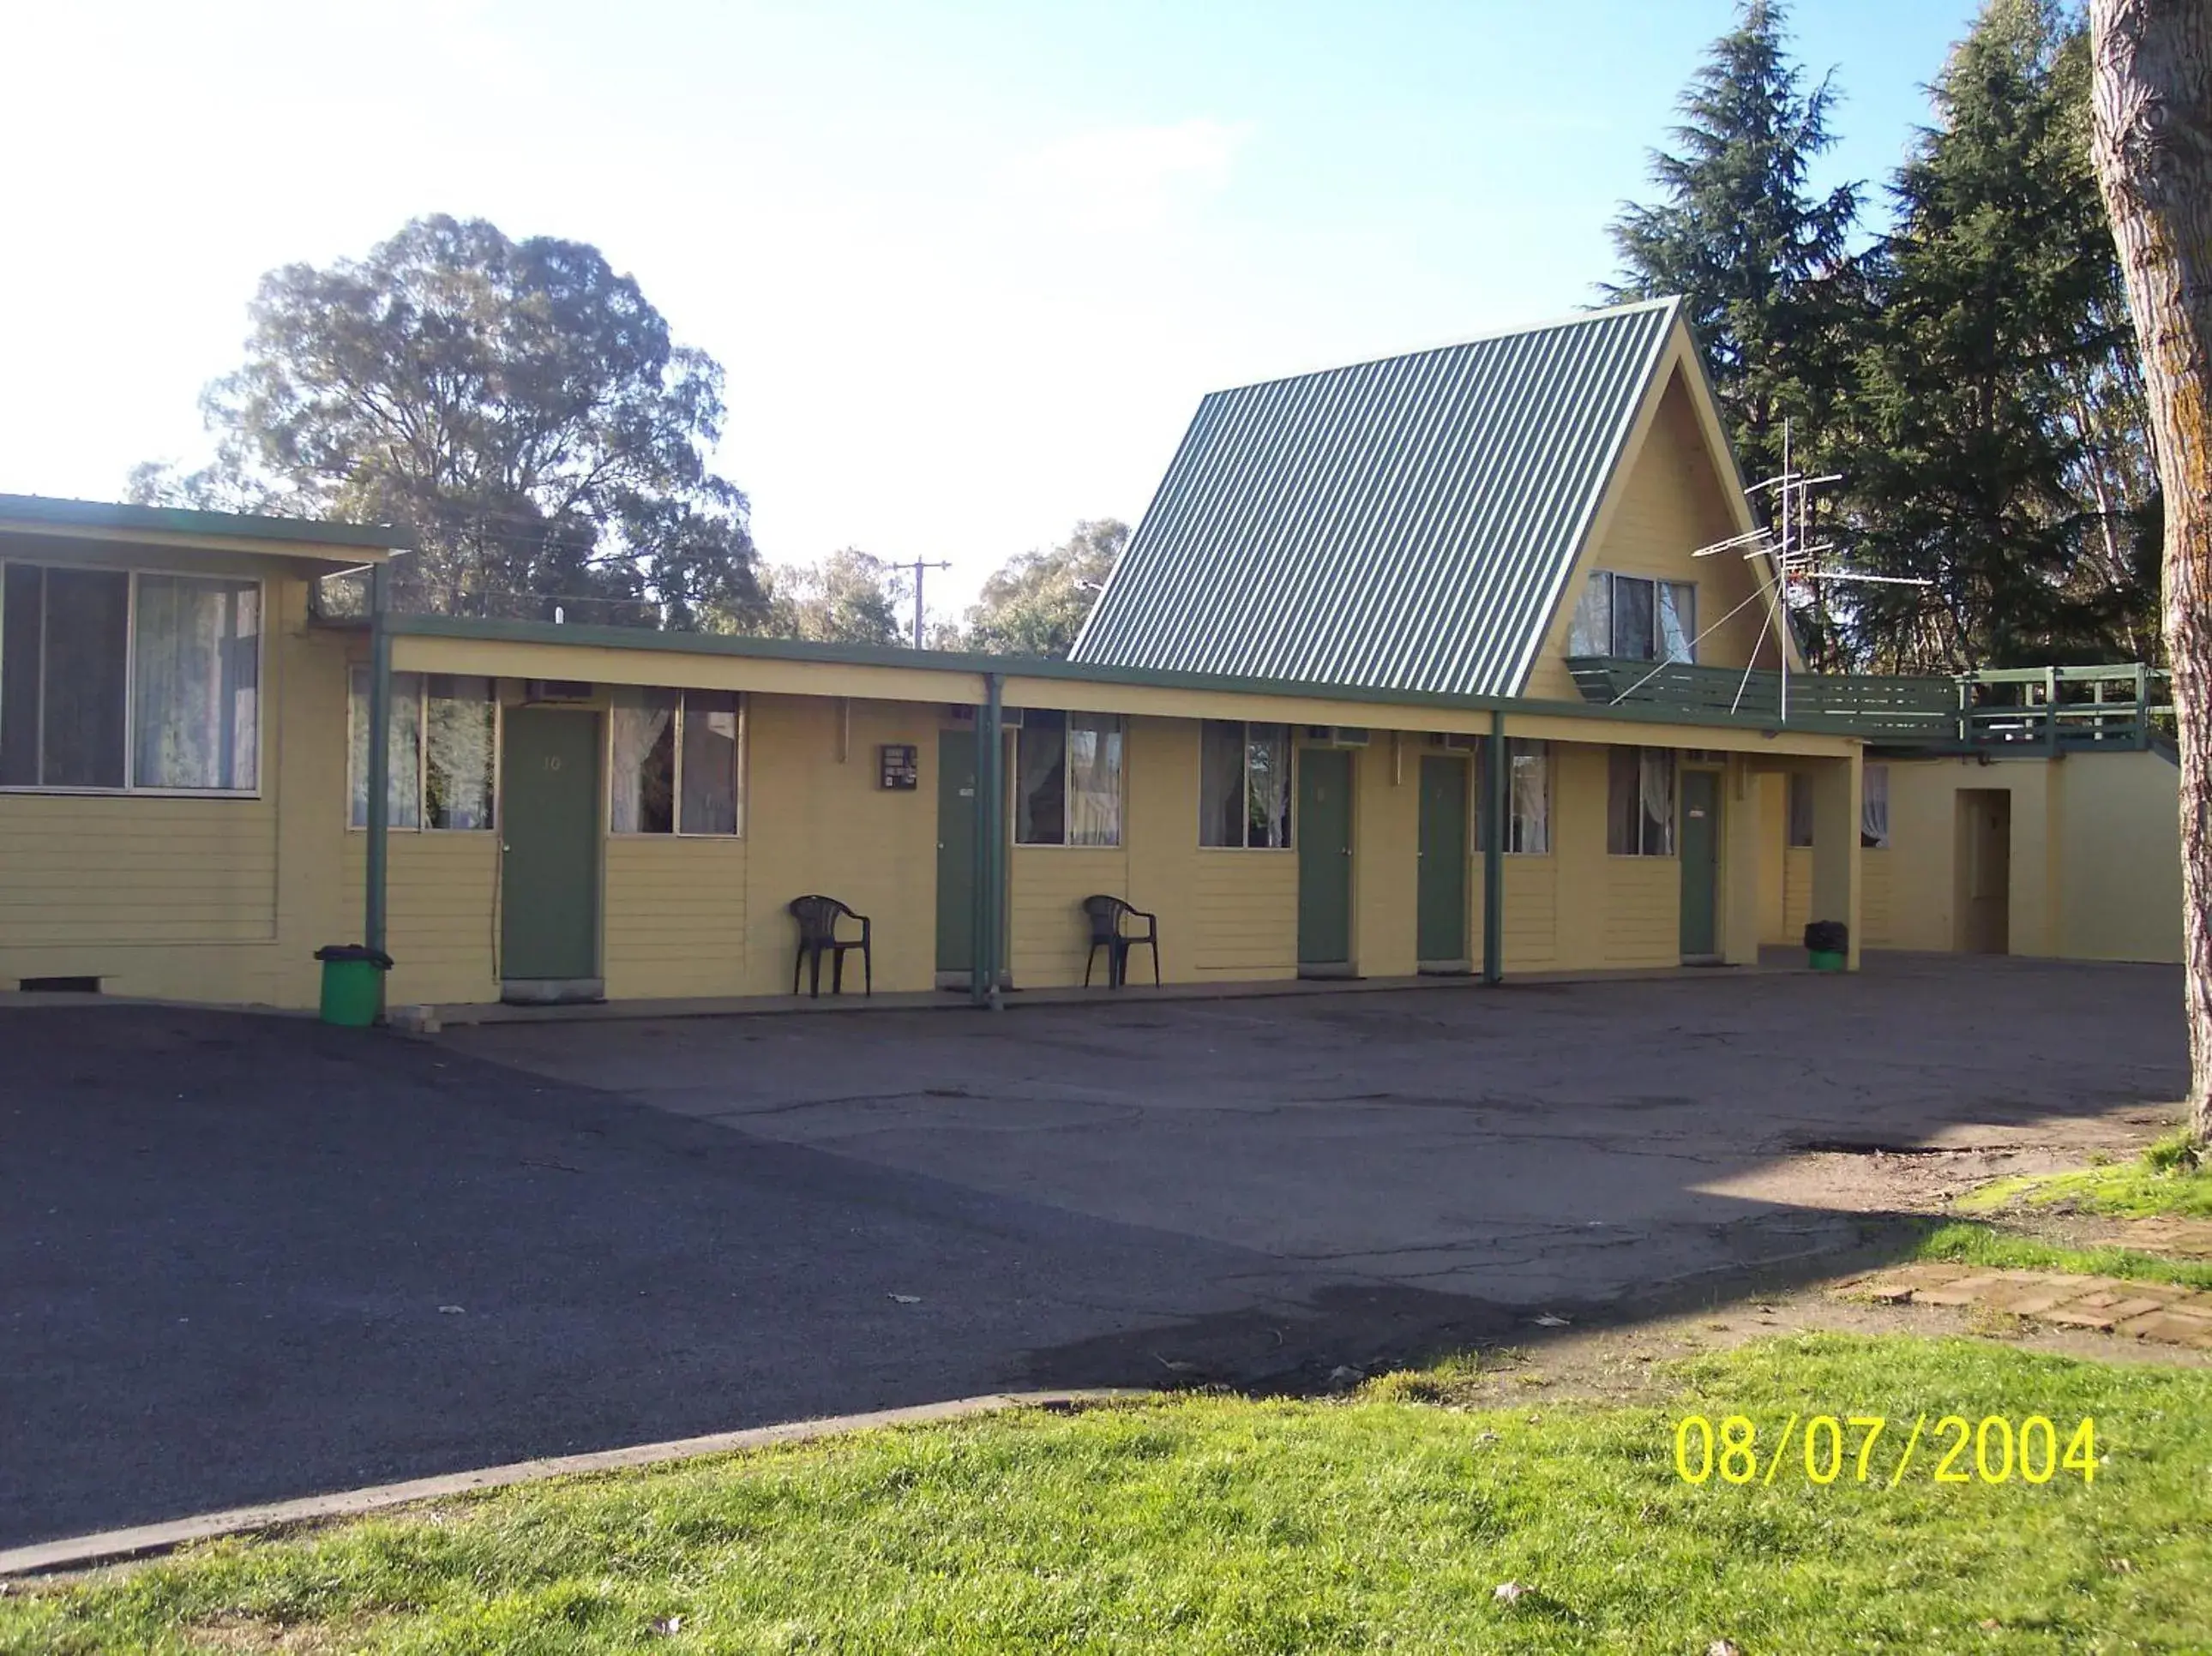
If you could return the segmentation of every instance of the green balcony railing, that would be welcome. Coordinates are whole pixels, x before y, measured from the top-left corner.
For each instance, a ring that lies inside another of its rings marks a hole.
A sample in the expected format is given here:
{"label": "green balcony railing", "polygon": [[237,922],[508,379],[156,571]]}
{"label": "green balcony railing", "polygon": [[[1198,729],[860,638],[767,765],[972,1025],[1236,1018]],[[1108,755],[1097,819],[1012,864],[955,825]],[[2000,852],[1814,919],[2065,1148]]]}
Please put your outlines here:
{"label": "green balcony railing", "polygon": [[[2139,663],[2109,666],[1988,670],[1954,677],[1792,673],[1789,680],[1789,726],[1842,730],[1885,745],[1919,745],[1963,750],[2063,751],[2149,747],[2171,734],[2172,707],[2160,698],[2168,675]],[[1778,672],[1606,657],[1571,658],[1568,665],[1586,701],[1599,705],[1630,703],[1782,725],[1782,681]]]}

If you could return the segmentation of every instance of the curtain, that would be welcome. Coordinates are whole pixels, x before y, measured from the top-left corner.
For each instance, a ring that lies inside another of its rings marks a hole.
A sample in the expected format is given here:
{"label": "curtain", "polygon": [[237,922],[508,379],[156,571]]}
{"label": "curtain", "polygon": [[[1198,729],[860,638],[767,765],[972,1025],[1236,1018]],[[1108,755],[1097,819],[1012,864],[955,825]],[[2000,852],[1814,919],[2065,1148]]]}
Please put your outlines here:
{"label": "curtain", "polygon": [[1509,852],[1542,855],[1549,852],[1548,820],[1548,752],[1545,743],[1513,737],[1509,746],[1511,829],[1505,848]]}
{"label": "curtain", "polygon": [[[388,825],[393,828],[414,829],[421,828],[421,728],[422,676],[412,672],[392,675],[388,745]],[[351,826],[366,828],[369,732],[370,669],[356,666],[350,674],[349,760]]]}
{"label": "curtain", "polygon": [[1867,848],[1884,848],[1889,845],[1888,768],[1885,764],[1864,765],[1863,774],[1862,846]]}
{"label": "curtain", "polygon": [[142,574],[139,578],[136,622],[134,781],[143,787],[247,791],[255,787],[259,590],[254,584]]}
{"label": "curtain", "polygon": [[1026,844],[1060,845],[1066,843],[1067,715],[1056,710],[1029,709],[1016,735],[1016,841]]}
{"label": "curtain", "polygon": [[1654,583],[1648,579],[1615,575],[1612,580],[1613,654],[1620,658],[1650,660],[1654,657]]}
{"label": "curtain", "polygon": [[1696,634],[1695,585],[1688,583],[1661,582],[1657,588],[1658,658],[1664,661],[1688,663],[1693,661]]}
{"label": "curtain", "polygon": [[1640,756],[1640,797],[1644,819],[1643,854],[1663,856],[1673,854],[1674,813],[1674,756],[1671,751],[1646,749]]}
{"label": "curtain", "polygon": [[610,825],[613,833],[672,833],[674,829],[674,731],[676,694],[667,689],[620,688],[613,693],[611,713],[612,771]]}
{"label": "curtain", "polygon": [[1253,847],[1286,848],[1291,845],[1291,758],[1288,726],[1278,724],[1253,724],[1246,726],[1247,815],[1247,845]]}
{"label": "curtain", "polygon": [[1121,844],[1121,779],[1122,765],[1122,735],[1116,716],[1071,715],[1067,737],[1069,821],[1066,843],[1079,846],[1114,846]]}
{"label": "curtain", "polygon": [[684,834],[734,835],[739,832],[739,702],[736,692],[686,691],[683,695],[682,742],[682,794],[677,828]]}
{"label": "curtain", "polygon": [[1206,720],[1201,726],[1200,822],[1200,845],[1210,847],[1242,846],[1245,842],[1246,823],[1244,725],[1236,721]]}
{"label": "curtain", "polygon": [[1613,653],[1609,576],[1601,570],[1589,575],[1571,620],[1569,655],[1577,657],[1602,657]]}
{"label": "curtain", "polygon": [[494,681],[486,677],[431,675],[426,683],[425,819],[428,827],[440,829],[487,830],[494,825],[496,702]]}

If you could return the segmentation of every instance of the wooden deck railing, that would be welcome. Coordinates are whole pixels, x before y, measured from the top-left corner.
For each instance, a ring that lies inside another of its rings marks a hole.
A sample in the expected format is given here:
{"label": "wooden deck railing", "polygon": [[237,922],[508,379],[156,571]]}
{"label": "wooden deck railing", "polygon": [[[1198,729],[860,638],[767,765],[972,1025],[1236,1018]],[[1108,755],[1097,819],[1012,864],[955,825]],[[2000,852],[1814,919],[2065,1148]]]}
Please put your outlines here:
{"label": "wooden deck railing", "polygon": [[[1986,670],[1954,677],[1792,674],[1789,684],[1789,726],[1846,730],[1879,743],[1980,750],[2061,751],[2146,748],[2172,731],[2172,707],[2159,698],[2169,676],[2141,663],[2106,666]],[[1571,658],[1568,665],[1586,701],[1602,706],[1630,702],[1782,725],[1780,674],[1689,664],[1592,657]]]}

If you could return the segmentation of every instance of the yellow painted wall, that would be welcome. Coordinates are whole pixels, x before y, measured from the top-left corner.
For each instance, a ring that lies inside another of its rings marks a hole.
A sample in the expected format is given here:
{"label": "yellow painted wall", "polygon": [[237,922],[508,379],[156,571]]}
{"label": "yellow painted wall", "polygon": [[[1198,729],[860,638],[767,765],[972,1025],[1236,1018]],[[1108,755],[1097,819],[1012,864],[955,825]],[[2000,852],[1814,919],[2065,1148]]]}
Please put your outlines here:
{"label": "yellow painted wall", "polygon": [[[756,695],[747,703],[746,899],[744,904],[750,993],[787,993],[797,932],[785,906],[797,896],[819,892],[839,898],[873,921],[875,980],[878,990],[923,990],[934,986],[938,730],[942,709],[931,704],[852,702],[847,756],[839,760],[841,710],[836,699]],[[912,743],[918,748],[921,780],[914,791],[886,791],[877,786],[877,746],[887,743]]]}
{"label": "yellow painted wall", "polygon": [[[1016,988],[1081,985],[1089,951],[1089,921],[1080,906],[1092,894],[1129,898],[1131,852],[1126,848],[1015,846],[1011,855],[1009,917],[1011,973]],[[1154,967],[1150,950],[1139,950],[1130,957],[1131,980],[1149,980]],[[1092,967],[1095,985],[1106,982],[1109,961],[1102,949]]]}
{"label": "yellow painted wall", "polygon": [[1698,628],[1708,628],[1740,604],[1747,606],[1697,646],[1700,663],[1742,667],[1758,649],[1760,666],[1773,667],[1779,661],[1764,599],[1752,601],[1759,585],[1753,564],[1733,554],[1696,559],[1694,549],[1735,534],[1735,520],[1724,490],[1732,488],[1700,433],[1686,379],[1679,370],[1666,385],[1641,446],[1627,457],[1594,539],[1569,581],[1523,694],[1571,701],[1580,694],[1565,666],[1572,616],[1590,573],[1599,570],[1697,584]]}
{"label": "yellow painted wall", "polygon": [[[763,966],[750,959],[754,940],[748,930],[750,839],[627,834],[607,836],[604,859],[603,972],[610,999],[738,995],[762,992]],[[790,988],[787,968],[780,988]]]}
{"label": "yellow painted wall", "polygon": [[[319,943],[357,938],[360,915],[338,907],[339,883],[316,842],[311,802],[330,765],[318,747],[319,711],[328,704],[328,640],[305,628],[306,585],[258,560],[240,562],[266,575],[267,612],[262,665],[258,798],[238,799],[24,793],[0,793],[0,988],[27,977],[95,976],[108,994],[293,1006],[313,1004],[319,971],[310,955]],[[115,550],[106,561],[189,570],[196,561]]]}
{"label": "yellow painted wall", "polygon": [[1791,940],[1787,926],[1787,875],[1785,857],[1787,822],[1787,775],[1782,773],[1764,770],[1754,778],[1756,819],[1759,858],[1759,893],[1760,943],[1778,943]]}
{"label": "yellow painted wall", "polygon": [[[1361,976],[1412,976],[1418,970],[1419,828],[1420,759],[1424,748],[1419,737],[1380,731],[1373,732],[1369,747],[1352,754],[1354,782],[1352,959]],[[1475,948],[1479,948],[1479,933],[1470,932]]]}
{"label": "yellow painted wall", "polygon": [[2012,953],[2028,956],[2063,953],[2058,930],[2059,846],[2053,833],[2053,812],[2069,760],[2055,764],[2038,759],[1985,763],[1962,759],[1889,762],[1890,817],[1887,935],[1893,948],[1947,951],[1954,947],[1954,842],[1958,793],[1966,789],[2002,791],[2011,795],[2009,943]]}
{"label": "yellow painted wall", "polygon": [[2075,958],[2178,961],[2183,960],[2181,860],[2179,822],[2179,767],[2157,753],[2075,754],[2062,762],[2066,776],[2059,808],[2063,839],[2063,935],[2066,955]]}

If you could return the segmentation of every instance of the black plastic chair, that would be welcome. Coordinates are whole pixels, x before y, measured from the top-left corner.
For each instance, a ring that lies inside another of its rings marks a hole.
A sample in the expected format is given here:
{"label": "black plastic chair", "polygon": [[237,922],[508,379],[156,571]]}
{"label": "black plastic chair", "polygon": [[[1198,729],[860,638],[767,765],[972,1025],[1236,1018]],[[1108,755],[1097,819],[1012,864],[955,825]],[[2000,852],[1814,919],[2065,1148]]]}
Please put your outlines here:
{"label": "black plastic chair", "polygon": [[[1086,958],[1085,986],[1089,987],[1097,951],[1103,947],[1109,953],[1109,987],[1117,989],[1126,984],[1128,952],[1134,946],[1148,947],[1152,955],[1156,986],[1160,983],[1157,915],[1136,909],[1125,901],[1110,895],[1095,895],[1084,900],[1082,906],[1091,925],[1091,948]],[[1142,920],[1146,930],[1133,935],[1125,930],[1127,921]]]}
{"label": "black plastic chair", "polygon": [[[872,996],[872,928],[869,918],[858,913],[836,899],[817,894],[795,898],[786,907],[799,924],[800,934],[793,974],[793,994],[798,995],[802,969],[811,964],[810,997],[818,998],[821,961],[825,951],[832,959],[833,994],[842,994],[843,957],[848,951],[859,950],[863,962],[865,992]],[[858,938],[839,937],[836,931],[841,919],[858,921],[861,931]]]}

